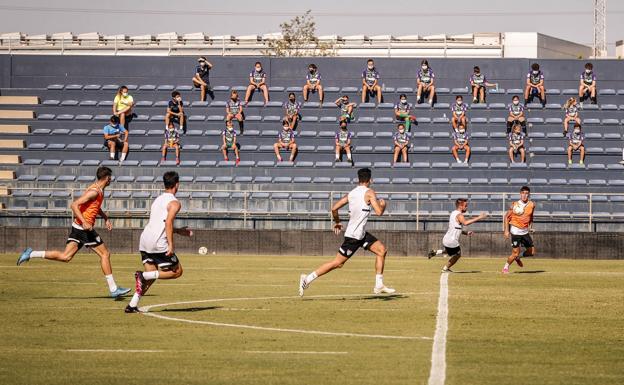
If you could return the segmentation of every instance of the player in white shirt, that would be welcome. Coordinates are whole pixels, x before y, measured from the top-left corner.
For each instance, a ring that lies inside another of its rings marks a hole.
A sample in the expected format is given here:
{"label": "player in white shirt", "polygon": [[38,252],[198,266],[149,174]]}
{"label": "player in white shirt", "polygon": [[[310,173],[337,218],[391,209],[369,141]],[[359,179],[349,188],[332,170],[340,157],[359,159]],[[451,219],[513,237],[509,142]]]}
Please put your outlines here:
{"label": "player in white shirt", "polygon": [[449,269],[461,258],[461,250],[459,240],[462,234],[470,236],[474,233],[463,228],[487,217],[487,213],[482,213],[478,216],[467,220],[464,216],[468,207],[468,203],[467,199],[457,199],[455,202],[456,209],[451,213],[449,220],[449,226],[447,232],[444,237],[442,243],[445,250],[431,250],[428,255],[429,258],[438,255],[446,253],[450,258],[446,265],[443,267],[442,272],[453,272]]}
{"label": "player in white shirt", "polygon": [[182,267],[175,253],[174,233],[185,236],[192,236],[192,231],[186,228],[177,229],[173,227],[175,218],[182,206],[175,196],[179,188],[179,174],[173,170],[165,173],[163,177],[165,192],[155,199],[151,206],[150,219],[140,238],[140,250],[142,262],[145,268],[145,272],[135,271],[135,277],[136,283],[135,292],[130,302],[125,309],[126,314],[139,312],[138,305],[140,299],[157,279],[176,279],[182,275]]}
{"label": "player in white shirt", "polygon": [[338,213],[339,209],[348,204],[350,216],[343,243],[334,259],[322,265],[317,269],[309,274],[301,274],[299,285],[299,295],[303,296],[304,292],[315,279],[337,268],[341,268],[348,259],[361,247],[372,252],[376,255],[376,274],[375,285],[373,290],[374,294],[389,293],[394,293],[395,289],[386,287],[383,282],[383,274],[387,250],[384,244],[364,229],[372,209],[379,217],[384,213],[386,206],[384,199],[378,200],[374,190],[370,188],[371,180],[371,170],[367,168],[358,170],[358,186],[332,206],[332,213],[334,224],[334,232],[338,235],[343,229]]}

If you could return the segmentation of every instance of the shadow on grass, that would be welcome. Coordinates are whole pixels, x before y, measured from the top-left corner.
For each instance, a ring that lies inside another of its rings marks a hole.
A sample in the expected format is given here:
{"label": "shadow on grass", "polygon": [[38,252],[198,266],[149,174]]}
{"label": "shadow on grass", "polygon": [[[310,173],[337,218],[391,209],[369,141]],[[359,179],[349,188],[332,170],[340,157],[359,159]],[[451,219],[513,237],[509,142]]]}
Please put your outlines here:
{"label": "shadow on grass", "polygon": [[[86,296],[82,297],[76,296],[57,296],[39,297],[35,297],[31,298],[36,300],[43,299],[68,299],[76,300],[99,299],[105,299],[109,301],[128,301],[131,297],[131,295],[121,296],[113,299],[112,297],[104,295],[105,296]],[[147,294],[141,297],[158,297],[158,295],[153,295]]]}
{"label": "shadow on grass", "polygon": [[158,312],[195,312],[211,310],[222,308],[222,306],[207,306],[203,307],[190,307],[186,308],[166,309],[161,310]]}
{"label": "shadow on grass", "polygon": [[453,271],[452,275],[453,274],[475,274],[482,273],[482,271],[472,270],[468,271]]}
{"label": "shadow on grass", "polygon": [[375,295],[354,297],[332,298],[305,298],[302,300],[309,301],[359,301],[363,300],[378,301],[391,301],[405,298],[409,298],[409,296],[401,294],[397,294],[385,295],[381,294],[379,295]]}
{"label": "shadow on grass", "polygon": [[515,274],[533,274],[544,273],[547,271],[543,270],[526,270],[522,271],[517,271],[513,273]]}

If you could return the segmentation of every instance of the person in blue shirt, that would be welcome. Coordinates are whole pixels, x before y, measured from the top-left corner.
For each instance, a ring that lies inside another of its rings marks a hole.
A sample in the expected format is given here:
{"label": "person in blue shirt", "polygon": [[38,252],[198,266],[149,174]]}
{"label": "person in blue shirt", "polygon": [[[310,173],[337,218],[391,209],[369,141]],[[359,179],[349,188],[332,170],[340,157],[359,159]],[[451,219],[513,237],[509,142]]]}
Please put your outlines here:
{"label": "person in blue shirt", "polygon": [[111,116],[109,124],[103,128],[104,138],[104,145],[109,149],[110,159],[114,161],[117,151],[121,151],[120,157],[119,159],[121,164],[125,160],[128,152],[128,131],[120,124],[120,120],[118,116]]}

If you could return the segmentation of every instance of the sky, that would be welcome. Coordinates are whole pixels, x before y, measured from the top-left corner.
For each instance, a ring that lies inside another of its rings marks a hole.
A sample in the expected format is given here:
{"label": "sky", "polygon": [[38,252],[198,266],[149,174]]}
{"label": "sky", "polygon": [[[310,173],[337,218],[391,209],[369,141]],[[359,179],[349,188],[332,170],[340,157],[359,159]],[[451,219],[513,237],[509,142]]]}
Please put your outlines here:
{"label": "sky", "polygon": [[[0,1],[0,32],[21,32],[32,34],[63,32],[139,35],[143,34],[204,32],[209,35],[245,35],[278,32],[280,23],[302,14],[310,8],[317,24],[317,35],[408,35],[459,34],[477,32],[537,32],[592,46],[593,40],[593,0],[555,0],[485,1],[481,0],[411,1],[396,0],[391,2],[363,0],[322,0],[310,1],[276,0],[261,1],[239,0],[234,1],[150,0],[121,1],[65,0],[44,1],[36,0]],[[624,39],[624,1],[609,0],[607,4],[607,38],[609,53],[614,54],[615,41]]]}

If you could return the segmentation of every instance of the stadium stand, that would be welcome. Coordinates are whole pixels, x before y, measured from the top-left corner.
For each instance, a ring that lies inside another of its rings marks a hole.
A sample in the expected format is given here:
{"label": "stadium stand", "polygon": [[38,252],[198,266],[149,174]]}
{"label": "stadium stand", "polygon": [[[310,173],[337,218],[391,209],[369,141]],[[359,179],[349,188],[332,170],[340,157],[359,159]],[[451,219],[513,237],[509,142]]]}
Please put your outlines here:
{"label": "stadium stand", "polygon": [[[364,59],[314,58],[280,59],[263,58],[272,100],[265,106],[258,92],[246,108],[245,134],[237,138],[241,148],[241,162],[223,161],[219,148],[224,125],[225,105],[230,89],[244,90],[250,68],[258,58],[209,58],[214,66],[210,76],[216,99],[199,103],[199,93],[191,84],[195,63],[195,57],[107,57],[1,56],[0,91],[0,179],[5,188],[0,191],[0,200],[4,205],[4,217],[46,213],[67,214],[72,195],[89,184],[98,165],[112,166],[116,179],[106,207],[118,216],[143,216],[160,185],[153,182],[167,169],[176,168],[184,180],[184,216],[221,215],[312,217],[326,218],[332,197],[348,189],[356,174],[349,163],[334,163],[334,138],[339,110],[331,101],[345,93],[356,102]],[[409,163],[392,165],[393,104],[401,93],[407,93],[409,102],[414,103],[415,75],[419,60],[375,58],[381,77],[385,102],[359,104],[349,129],[354,132],[353,147],[354,168],[371,166],[376,187],[393,203],[389,206],[390,218],[433,220],[446,217],[450,198],[470,194],[476,209],[499,214],[509,198],[522,184],[532,185],[539,203],[537,216],[544,221],[563,221],[577,218],[619,224],[624,218],[624,167],[619,163],[622,158],[622,126],[624,119],[624,81],[621,77],[623,62],[607,60],[594,63],[599,85],[598,105],[585,104],[581,110],[587,150],[585,165],[567,164],[567,142],[562,136],[562,105],[569,96],[578,92],[578,78],[585,60],[540,60],[548,91],[548,105],[530,104],[527,110],[529,129],[527,164],[509,164],[505,131],[506,107],[513,95],[520,94],[531,59],[432,59],[428,61],[436,74],[438,98],[433,108],[425,104],[414,105],[418,123],[413,128]],[[327,97],[322,107],[316,102],[304,103],[296,136],[300,151],[294,163],[276,163],[273,144],[281,127],[282,105],[289,91],[296,92],[299,101],[308,63],[318,64]],[[468,79],[474,65],[479,65],[490,81],[499,83],[499,90],[489,90],[486,104],[471,104],[467,113],[473,151],[470,164],[456,164],[449,151],[452,146],[449,103],[460,93],[468,104]],[[128,125],[131,145],[127,161],[122,165],[110,160],[103,145],[102,128],[108,121],[116,88],[126,84],[136,103],[134,120]],[[181,91],[189,121],[188,132],[182,139],[182,164],[159,163],[166,106],[172,90]]]}

